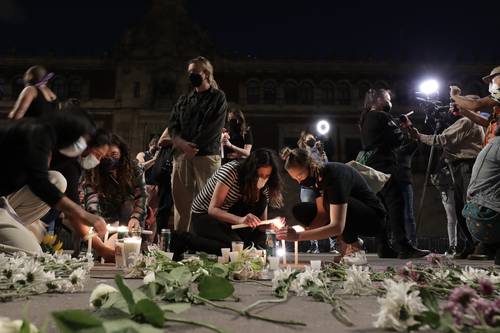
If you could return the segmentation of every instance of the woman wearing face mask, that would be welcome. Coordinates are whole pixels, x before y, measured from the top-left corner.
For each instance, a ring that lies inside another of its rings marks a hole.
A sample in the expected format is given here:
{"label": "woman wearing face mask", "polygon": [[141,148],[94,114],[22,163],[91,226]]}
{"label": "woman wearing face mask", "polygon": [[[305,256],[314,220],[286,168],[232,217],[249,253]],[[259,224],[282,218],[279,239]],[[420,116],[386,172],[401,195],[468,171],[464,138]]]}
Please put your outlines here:
{"label": "woman wearing face mask", "polygon": [[296,232],[293,227],[287,226],[278,231],[277,238],[294,241],[325,239],[329,237],[340,237],[346,245],[341,251],[342,259],[348,263],[357,258],[355,263],[360,264],[366,263],[366,257],[360,256],[361,246],[358,240],[358,236],[376,236],[379,242],[378,247],[382,248],[387,246],[387,237],[384,227],[384,223],[386,212],[381,202],[369,187],[364,179],[356,170],[349,166],[341,163],[331,162],[324,163],[319,160],[312,159],[310,154],[307,150],[299,148],[294,149],[284,148],[281,154],[284,161],[284,166],[289,175],[298,182],[301,186],[314,189],[316,194],[315,202],[304,202],[297,205],[293,208],[294,217],[308,229],[302,232]]}
{"label": "woman wearing face mask", "polygon": [[[240,161],[236,160],[223,165],[208,181],[206,185],[193,201],[192,212],[192,221],[193,225],[192,234],[183,234],[183,244],[191,249],[220,255],[220,249],[230,247],[232,241],[244,241],[245,247],[253,245],[264,248],[265,244],[265,233],[257,227],[261,221],[268,219],[267,212],[268,205],[279,208],[282,204],[282,183],[280,175],[278,158],[272,150],[262,148],[253,151],[248,158]],[[230,225],[247,224],[249,228],[232,230]],[[176,255],[184,250],[176,246]]]}
{"label": "woman wearing face mask", "polygon": [[86,118],[70,112],[57,112],[42,117],[37,121],[25,119],[0,129],[0,150],[9,156],[9,163],[3,163],[0,184],[1,207],[0,212],[0,243],[10,245],[33,252],[40,252],[41,250],[36,240],[26,227],[32,225],[48,212],[51,207],[63,212],[74,228],[84,234],[81,229],[87,226],[92,226],[102,237],[106,231],[106,225],[102,218],[84,211],[81,207],[64,194],[66,187],[66,180],[60,172],[49,170],[50,163],[55,151],[70,158],[76,158],[88,147],[85,137],[89,136],[92,130],[92,126]]}
{"label": "woman wearing face mask", "polygon": [[25,73],[23,78],[25,85],[8,117],[16,120],[25,117],[34,117],[38,118],[44,114],[58,110],[59,104],[57,97],[51,89],[47,85],[48,81],[55,75],[52,73],[47,73],[47,70],[41,66],[37,65],[29,68]]}
{"label": "woman wearing face mask", "polygon": [[241,110],[237,109],[231,109],[228,113],[228,122],[223,130],[222,139],[222,143],[224,146],[224,155],[223,163],[227,163],[227,162],[242,158],[247,158],[250,154],[253,143],[253,137],[250,126],[247,125],[245,118]]}
{"label": "woman wearing face mask", "polygon": [[148,194],[147,206],[151,208],[152,214],[156,215],[158,207],[158,183],[152,176],[152,169],[157,159],[159,151],[158,145],[159,137],[155,135],[156,136],[152,137],[148,145],[148,149],[143,152],[139,152],[136,156],[139,166],[143,169],[145,178],[146,185],[146,189]]}
{"label": "woman wearing face mask", "polygon": [[[324,163],[328,162],[328,159],[324,150],[321,142],[317,139],[315,135],[311,133],[306,131],[302,131],[299,139],[297,144],[299,148],[304,149],[308,151],[312,159],[320,161]],[[300,198],[301,202],[315,202],[316,198],[316,194],[314,189],[302,186],[300,190]],[[310,247],[307,251],[307,253],[320,253],[319,244],[318,240],[310,240]],[[329,245],[331,253],[337,253],[336,248],[336,244],[335,239],[329,237]]]}
{"label": "woman wearing face mask", "polygon": [[[403,144],[404,137],[402,132],[393,120],[389,113],[392,107],[391,92],[385,89],[370,89],[366,94],[365,98],[364,109],[361,114],[359,125],[363,150],[359,153],[357,161],[387,174],[395,175],[398,170],[396,150]],[[393,257],[397,256],[401,259],[423,257],[431,252],[418,249],[410,243],[405,230],[405,217],[403,195],[400,185],[396,177],[391,177],[379,194],[388,212],[389,223],[393,240],[393,247],[397,254],[389,248],[379,250],[379,257]]]}
{"label": "woman wearing face mask", "polygon": [[118,136],[113,134],[108,154],[101,161],[97,168],[87,171],[82,186],[84,194],[84,206],[87,211],[104,217],[110,223],[114,223],[118,221],[120,225],[126,225],[131,229],[135,229],[139,227],[143,227],[147,212],[146,207],[147,196],[144,178],[144,173],[135,160],[131,160],[127,146],[123,140]]}

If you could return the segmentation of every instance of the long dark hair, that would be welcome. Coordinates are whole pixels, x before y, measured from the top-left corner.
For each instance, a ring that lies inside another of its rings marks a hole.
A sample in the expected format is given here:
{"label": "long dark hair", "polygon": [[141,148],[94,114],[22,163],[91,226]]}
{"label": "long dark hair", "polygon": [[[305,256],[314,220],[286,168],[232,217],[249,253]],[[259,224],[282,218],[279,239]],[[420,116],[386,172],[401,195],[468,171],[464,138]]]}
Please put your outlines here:
{"label": "long dark hair", "polygon": [[264,148],[260,148],[253,151],[248,158],[244,159],[240,164],[239,168],[240,182],[240,191],[242,195],[243,202],[251,204],[257,202],[260,194],[257,190],[257,181],[258,179],[257,168],[271,166],[272,170],[271,174],[266,184],[268,188],[271,207],[278,208],[283,206],[283,200],[282,191],[283,185],[280,171],[281,169],[279,160],[275,152],[269,149]]}
{"label": "long dark hair", "polygon": [[103,172],[101,168],[97,167],[86,172],[86,181],[90,183],[92,187],[96,189],[98,193],[108,195],[111,193],[116,193],[116,189],[118,186],[119,194],[126,195],[133,191],[135,175],[134,172],[134,165],[135,161],[131,159],[128,146],[122,138],[116,134],[112,134],[110,144],[118,147],[120,151],[120,162],[116,174],[116,178],[113,180],[108,173]]}
{"label": "long dark hair", "polygon": [[362,126],[364,122],[367,112],[371,111],[371,109],[375,106],[378,99],[379,98],[384,98],[386,93],[387,94],[392,95],[391,91],[387,89],[383,89],[382,88],[378,89],[370,89],[366,92],[364,100],[364,103],[362,112],[360,116],[359,125]]}
{"label": "long dark hair", "polygon": [[281,150],[280,155],[284,162],[284,166],[285,170],[289,170],[291,168],[305,168],[309,170],[310,175],[316,178],[320,175],[324,167],[324,162],[313,158],[310,153],[309,150],[301,148],[292,148],[286,147]]}
{"label": "long dark hair", "polygon": [[240,109],[236,108],[231,108],[228,112],[228,122],[229,120],[229,114],[234,114],[240,128],[239,129],[240,134],[244,137],[247,133],[249,129],[245,118],[243,113]]}

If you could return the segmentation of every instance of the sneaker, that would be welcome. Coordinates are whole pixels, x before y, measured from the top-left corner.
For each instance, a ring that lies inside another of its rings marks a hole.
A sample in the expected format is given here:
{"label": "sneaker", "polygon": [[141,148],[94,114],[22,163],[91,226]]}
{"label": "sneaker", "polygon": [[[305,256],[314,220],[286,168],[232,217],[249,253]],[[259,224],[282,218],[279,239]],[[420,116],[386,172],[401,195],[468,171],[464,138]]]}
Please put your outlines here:
{"label": "sneaker", "polygon": [[496,251],[495,247],[490,244],[486,244],[482,242],[479,242],[476,246],[473,253],[469,255],[468,255],[467,259],[472,260],[494,260]]}
{"label": "sneaker", "polygon": [[319,249],[315,248],[315,249],[308,250],[308,253],[313,254],[318,254],[320,253]]}
{"label": "sneaker", "polygon": [[349,265],[366,265],[367,263],[367,259],[366,254],[364,250],[360,250],[350,253],[351,254],[345,256],[341,259],[341,263]]}
{"label": "sneaker", "polygon": [[330,249],[329,253],[337,255],[341,253],[334,248],[330,248]]}
{"label": "sneaker", "polygon": [[[475,246],[469,243],[466,243],[462,251],[462,252],[455,254],[453,258],[456,259],[467,259],[469,256],[473,254],[475,250]],[[487,260],[487,256],[485,256],[486,258]]]}
{"label": "sneaker", "polygon": [[454,246],[450,246],[446,251],[444,254],[446,257],[454,257],[456,254],[456,247]]}

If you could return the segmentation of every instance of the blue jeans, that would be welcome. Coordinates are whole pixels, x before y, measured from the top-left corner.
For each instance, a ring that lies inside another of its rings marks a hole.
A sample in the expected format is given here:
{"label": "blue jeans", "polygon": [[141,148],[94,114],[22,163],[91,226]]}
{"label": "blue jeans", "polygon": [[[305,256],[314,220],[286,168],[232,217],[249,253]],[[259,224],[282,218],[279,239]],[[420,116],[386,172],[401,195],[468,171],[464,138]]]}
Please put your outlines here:
{"label": "blue jeans", "polygon": [[408,239],[412,245],[416,245],[416,226],[414,214],[414,197],[413,188],[411,183],[400,183],[401,191],[403,195],[404,207],[404,216],[405,228],[406,234]]}

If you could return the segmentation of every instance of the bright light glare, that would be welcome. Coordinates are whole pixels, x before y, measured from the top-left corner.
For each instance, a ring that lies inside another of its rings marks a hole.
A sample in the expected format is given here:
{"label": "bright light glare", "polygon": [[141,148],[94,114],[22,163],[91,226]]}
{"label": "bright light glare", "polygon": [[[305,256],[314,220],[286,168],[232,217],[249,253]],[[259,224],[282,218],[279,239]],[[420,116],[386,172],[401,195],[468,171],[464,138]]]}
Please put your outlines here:
{"label": "bright light glare", "polygon": [[419,91],[427,95],[431,95],[437,93],[439,86],[438,82],[434,79],[430,79],[422,82],[419,87]]}
{"label": "bright light glare", "polygon": [[318,133],[322,135],[324,135],[328,133],[330,129],[330,124],[325,120],[319,120],[316,127]]}
{"label": "bright light glare", "polygon": [[286,254],[286,250],[285,249],[280,247],[280,248],[277,249],[276,253],[278,257],[282,257]]}
{"label": "bright light glare", "polygon": [[295,225],[291,227],[297,232],[302,232],[306,230],[302,227],[303,226],[298,225]]}

